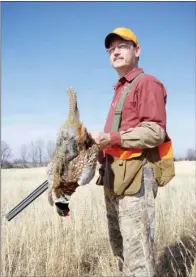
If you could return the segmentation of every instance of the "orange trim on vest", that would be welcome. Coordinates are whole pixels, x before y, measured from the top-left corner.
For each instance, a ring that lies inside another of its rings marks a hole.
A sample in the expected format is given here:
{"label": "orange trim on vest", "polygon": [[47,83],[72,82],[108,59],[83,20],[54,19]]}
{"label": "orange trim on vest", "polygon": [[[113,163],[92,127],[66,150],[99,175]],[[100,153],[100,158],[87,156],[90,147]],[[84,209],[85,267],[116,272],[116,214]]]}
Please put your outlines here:
{"label": "orange trim on vest", "polygon": [[166,141],[168,142],[165,142],[161,144],[158,146],[159,152],[161,159],[166,159],[173,158],[173,153],[172,142],[170,141]]}
{"label": "orange trim on vest", "polygon": [[[140,157],[143,152],[143,150],[134,148],[129,150],[125,150],[121,148],[113,147],[107,147],[104,149],[104,153],[123,160],[130,159],[136,157]],[[172,141],[168,141],[163,143],[158,146],[160,157],[162,159],[174,158],[173,157]]]}
{"label": "orange trim on vest", "polygon": [[125,150],[121,148],[113,147],[108,147],[104,149],[104,153],[120,159],[129,159],[135,157],[139,157],[142,153],[143,151],[140,149],[135,149]]}

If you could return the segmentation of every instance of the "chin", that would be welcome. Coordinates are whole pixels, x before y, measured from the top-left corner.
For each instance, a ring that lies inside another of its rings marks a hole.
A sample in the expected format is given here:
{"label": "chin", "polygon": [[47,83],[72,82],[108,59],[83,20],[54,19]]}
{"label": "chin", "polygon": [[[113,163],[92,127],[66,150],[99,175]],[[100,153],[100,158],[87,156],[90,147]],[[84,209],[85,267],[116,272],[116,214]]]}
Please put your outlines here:
{"label": "chin", "polygon": [[113,67],[118,68],[126,66],[126,64],[124,60],[120,59],[121,60],[117,60],[113,62]]}
{"label": "chin", "polygon": [[113,65],[114,70],[115,69],[120,69],[125,67],[127,66],[123,63],[124,64],[120,63],[122,64],[118,63],[119,64],[115,63]]}

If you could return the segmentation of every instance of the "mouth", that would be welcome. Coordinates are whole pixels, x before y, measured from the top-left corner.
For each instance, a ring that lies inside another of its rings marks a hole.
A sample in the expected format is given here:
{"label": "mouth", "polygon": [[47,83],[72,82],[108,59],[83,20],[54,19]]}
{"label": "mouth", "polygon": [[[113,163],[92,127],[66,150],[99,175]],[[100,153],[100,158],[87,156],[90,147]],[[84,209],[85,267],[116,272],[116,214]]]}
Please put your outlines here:
{"label": "mouth", "polygon": [[123,60],[123,58],[117,57],[119,58],[115,58],[114,61],[121,60]]}

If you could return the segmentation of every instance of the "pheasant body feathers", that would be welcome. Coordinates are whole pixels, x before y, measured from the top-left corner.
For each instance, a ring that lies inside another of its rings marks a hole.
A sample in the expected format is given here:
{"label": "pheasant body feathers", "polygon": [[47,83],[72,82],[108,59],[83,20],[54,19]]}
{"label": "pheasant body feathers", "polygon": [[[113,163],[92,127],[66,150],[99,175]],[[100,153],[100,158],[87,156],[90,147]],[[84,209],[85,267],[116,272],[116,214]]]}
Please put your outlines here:
{"label": "pheasant body feathers", "polygon": [[89,183],[94,176],[96,168],[97,160],[99,149],[92,139],[86,128],[80,120],[79,112],[77,104],[77,98],[75,93],[73,89],[69,87],[68,91],[69,99],[69,114],[68,119],[62,125],[57,135],[56,146],[55,150],[54,155],[50,164],[50,171],[52,176],[50,183],[49,197],[49,201],[51,205],[58,199],[62,197],[70,197],[79,185],[84,185]]}

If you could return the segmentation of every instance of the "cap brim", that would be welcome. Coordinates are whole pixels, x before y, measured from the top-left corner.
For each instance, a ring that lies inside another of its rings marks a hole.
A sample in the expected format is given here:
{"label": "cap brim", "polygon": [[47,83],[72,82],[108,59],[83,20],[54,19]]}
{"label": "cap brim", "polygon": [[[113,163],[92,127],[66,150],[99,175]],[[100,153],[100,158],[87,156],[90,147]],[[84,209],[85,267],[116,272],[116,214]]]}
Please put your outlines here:
{"label": "cap brim", "polygon": [[112,40],[115,38],[121,38],[125,40],[130,40],[130,39],[123,36],[117,35],[119,34],[111,33],[107,35],[105,39],[105,47],[106,49],[109,48],[110,45]]}

